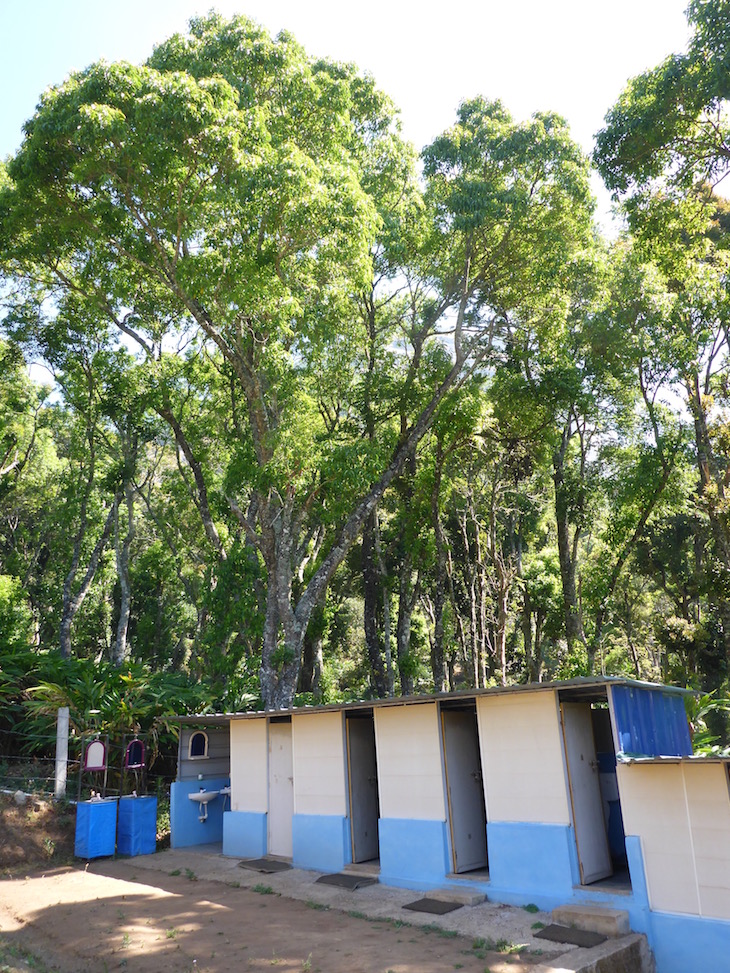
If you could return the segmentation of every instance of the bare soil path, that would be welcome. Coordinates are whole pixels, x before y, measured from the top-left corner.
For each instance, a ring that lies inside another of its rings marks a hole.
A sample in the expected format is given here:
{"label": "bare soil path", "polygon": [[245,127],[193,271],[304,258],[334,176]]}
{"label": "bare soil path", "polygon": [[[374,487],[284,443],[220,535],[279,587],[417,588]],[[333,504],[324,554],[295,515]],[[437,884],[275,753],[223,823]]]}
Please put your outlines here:
{"label": "bare soil path", "polygon": [[[222,882],[196,876],[192,868],[172,868],[173,875],[161,870],[163,862],[175,864],[175,852],[154,856],[156,868],[140,867],[140,859],[105,861],[0,880],[0,940],[17,954],[26,950],[50,969],[66,973],[111,973],[116,970],[137,973],[264,973],[440,973],[457,969],[469,973],[525,973],[547,958],[545,954],[504,952],[520,944],[490,942],[487,936],[463,936],[440,925],[418,926],[398,917],[400,906],[391,901],[388,917],[368,916],[358,911],[341,911],[322,902],[322,895],[334,891],[319,884],[309,900],[291,899],[272,888],[279,876],[261,876],[228,869]],[[526,929],[535,917],[525,913]],[[475,913],[481,906],[460,911]]]}

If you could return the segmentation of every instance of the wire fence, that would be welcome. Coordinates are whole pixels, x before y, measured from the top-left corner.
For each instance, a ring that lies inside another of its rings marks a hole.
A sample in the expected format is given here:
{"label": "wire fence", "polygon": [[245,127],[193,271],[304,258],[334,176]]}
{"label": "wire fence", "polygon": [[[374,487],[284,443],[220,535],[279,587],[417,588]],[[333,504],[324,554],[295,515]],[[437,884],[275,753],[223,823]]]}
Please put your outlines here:
{"label": "wire fence", "polygon": [[[132,737],[106,738],[106,771],[85,770],[81,761],[85,747],[94,739],[94,735],[77,736],[73,734],[68,737],[68,756],[65,761],[65,788],[65,798],[69,800],[86,799],[93,791],[111,797],[122,796],[133,792],[154,794],[163,799],[169,796],[169,786],[176,776],[176,753],[156,753],[152,763],[132,771],[125,769],[124,762],[126,744]],[[19,791],[41,799],[52,799],[56,793],[56,732],[22,732],[6,729],[0,732],[0,792],[13,794]],[[28,755],[29,750],[43,755]]]}

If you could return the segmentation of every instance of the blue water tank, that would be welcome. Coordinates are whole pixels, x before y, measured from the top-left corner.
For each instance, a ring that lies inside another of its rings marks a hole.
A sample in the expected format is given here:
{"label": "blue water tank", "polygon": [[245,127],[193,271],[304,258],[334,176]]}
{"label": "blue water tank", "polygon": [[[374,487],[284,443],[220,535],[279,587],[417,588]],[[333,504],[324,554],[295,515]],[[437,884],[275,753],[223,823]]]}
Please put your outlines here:
{"label": "blue water tank", "polygon": [[156,852],[157,810],[157,797],[139,797],[129,796],[120,798],[117,834],[117,850],[119,854],[132,856],[150,854]]}
{"label": "blue water tank", "polygon": [[114,855],[115,851],[118,799],[110,799],[84,801],[77,804],[76,819],[75,848],[74,855],[79,858],[87,859]]}

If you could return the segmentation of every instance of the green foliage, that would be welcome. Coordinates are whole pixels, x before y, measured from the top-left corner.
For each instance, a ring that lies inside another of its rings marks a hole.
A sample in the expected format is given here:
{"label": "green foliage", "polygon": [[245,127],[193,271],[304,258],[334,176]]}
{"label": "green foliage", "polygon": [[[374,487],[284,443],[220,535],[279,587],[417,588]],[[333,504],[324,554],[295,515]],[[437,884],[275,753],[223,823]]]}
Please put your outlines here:
{"label": "green foliage", "polygon": [[183,713],[204,712],[208,706],[208,694],[203,686],[193,683],[183,674],[155,672],[137,663],[120,670],[108,663],[99,664],[89,659],[63,659],[56,653],[26,652],[15,652],[3,660],[4,691],[7,703],[15,714],[13,730],[25,740],[23,751],[30,755],[46,753],[55,737],[55,725],[58,707],[69,706],[71,728],[78,735],[92,729],[113,735],[134,732],[145,732],[155,751],[160,734],[168,739],[177,733],[177,725],[170,719]]}
{"label": "green foliage", "polygon": [[423,151],[424,171],[428,181],[426,200],[434,207],[435,221],[429,253],[446,290],[458,282],[458,267],[468,253],[472,274],[481,299],[506,309],[541,308],[542,313],[560,315],[567,309],[566,270],[589,243],[591,204],[587,161],[570,138],[564,121],[556,115],[536,114],[528,123],[516,124],[501,103],[475,99],[461,104],[456,125]]}
{"label": "green foliage", "polygon": [[726,145],[728,123],[724,103],[728,95],[727,70],[730,49],[726,25],[730,11],[727,0],[700,0],[689,5],[687,13],[693,31],[687,53],[670,55],[657,67],[631,80],[606,117],[606,126],[597,136],[595,158],[607,186],[627,202],[630,218],[638,220],[644,194],[652,192],[657,183],[676,187],[685,192],[706,183],[717,185],[728,171]]}
{"label": "green foliage", "polygon": [[[79,733],[89,709],[99,709],[101,726],[120,733],[184,711],[366,698],[379,692],[364,622],[375,620],[377,651],[391,650],[396,689],[428,690],[442,676],[452,687],[579,675],[598,669],[713,688],[726,682],[730,655],[730,551],[726,489],[730,438],[727,351],[728,206],[711,187],[727,169],[728,0],[690,3],[690,48],[630,82],[605,121],[595,156],[608,185],[625,205],[632,231],[609,247],[593,231],[589,166],[561,118],[548,112],[517,122],[501,102],[478,98],[462,102],[453,125],[423,150],[421,177],[391,101],[354,66],[312,59],[287,32],[275,38],[246,18],[208,14],[157,47],[145,65],[95,63],[43,94],[16,158],[0,166],[0,263],[4,303],[0,357],[0,688],[5,724],[50,727],[56,705],[69,704]],[[356,545],[367,497],[373,502],[374,605],[364,598],[365,553]],[[324,671],[296,692],[302,646],[321,648]],[[129,582],[128,660],[112,669],[125,583]],[[54,368],[54,395],[28,380],[25,350]],[[67,660],[57,654],[61,616],[80,595]],[[111,510],[109,537],[86,589],[84,580]],[[411,634],[396,646],[399,620]]]}
{"label": "green foliage", "polygon": [[[709,756],[730,756],[730,746],[727,742],[728,738],[728,718],[730,714],[730,698],[718,698],[714,692],[701,694],[685,695],[684,700],[692,734],[693,753]],[[724,723],[723,739],[718,735],[714,734],[708,725],[713,717],[720,717],[720,724]]]}
{"label": "green foliage", "polygon": [[23,590],[20,579],[6,575],[0,575],[0,657],[4,660],[13,653],[19,650],[26,650],[30,647],[32,638],[32,617],[26,594]]}

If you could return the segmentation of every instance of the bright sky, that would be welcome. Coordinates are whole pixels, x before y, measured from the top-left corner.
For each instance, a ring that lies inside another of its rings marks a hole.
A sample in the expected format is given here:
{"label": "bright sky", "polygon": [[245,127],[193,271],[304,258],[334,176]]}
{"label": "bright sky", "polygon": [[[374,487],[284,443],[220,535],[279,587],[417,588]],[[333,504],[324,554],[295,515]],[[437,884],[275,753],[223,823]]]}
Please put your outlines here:
{"label": "bright sky", "polygon": [[206,11],[212,5],[223,14],[243,13],[277,33],[282,27],[292,32],[311,54],[352,61],[370,73],[401,109],[405,134],[420,148],[452,124],[459,101],[478,94],[501,99],[514,117],[521,119],[540,109],[556,111],[568,119],[574,136],[588,152],[605,114],[629,78],[685,47],[688,32],[684,15],[687,0],[444,0],[440,1],[375,0],[349,5],[337,0],[85,0],[0,0],[0,159],[17,150],[23,122],[31,116],[42,90],[98,59],[144,61],[155,44],[185,27],[189,17]]}

